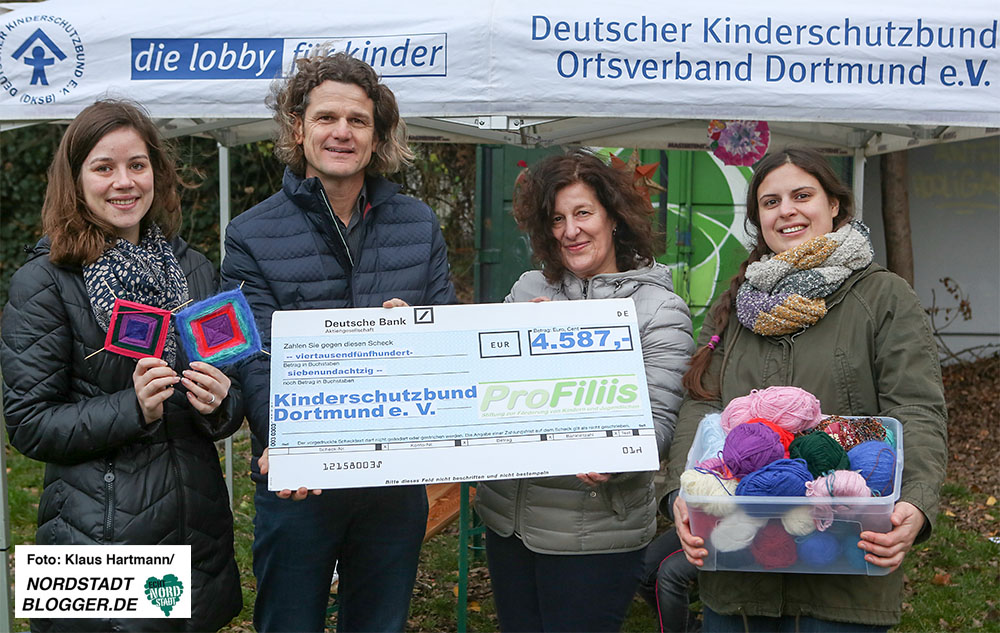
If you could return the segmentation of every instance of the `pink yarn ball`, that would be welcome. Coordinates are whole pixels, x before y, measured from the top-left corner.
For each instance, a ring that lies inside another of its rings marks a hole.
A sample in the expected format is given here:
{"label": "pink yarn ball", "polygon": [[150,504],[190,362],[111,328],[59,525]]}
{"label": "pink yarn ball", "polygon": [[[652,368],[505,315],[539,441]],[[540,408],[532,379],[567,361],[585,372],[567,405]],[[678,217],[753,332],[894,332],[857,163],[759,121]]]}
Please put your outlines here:
{"label": "pink yarn ball", "polygon": [[720,423],[724,431],[728,434],[737,426],[759,416],[755,415],[751,412],[751,404],[758,390],[753,390],[749,395],[735,398],[729,402],[721,414],[721,418]]}
{"label": "pink yarn ball", "polygon": [[800,388],[791,386],[773,386],[754,393],[750,408],[755,417],[762,417],[773,422],[778,426],[794,434],[813,428],[821,421],[822,417],[819,400],[812,394]]}
{"label": "pink yarn ball", "polygon": [[871,491],[865,479],[860,473],[850,470],[837,470],[806,484],[806,496],[821,497],[871,497]]}
{"label": "pink yarn ball", "polygon": [[[806,497],[871,497],[871,491],[862,475],[856,471],[846,470],[836,470],[811,482],[806,482]],[[832,525],[834,513],[834,507],[827,505],[817,505],[814,509],[814,521],[818,530],[824,531]]]}

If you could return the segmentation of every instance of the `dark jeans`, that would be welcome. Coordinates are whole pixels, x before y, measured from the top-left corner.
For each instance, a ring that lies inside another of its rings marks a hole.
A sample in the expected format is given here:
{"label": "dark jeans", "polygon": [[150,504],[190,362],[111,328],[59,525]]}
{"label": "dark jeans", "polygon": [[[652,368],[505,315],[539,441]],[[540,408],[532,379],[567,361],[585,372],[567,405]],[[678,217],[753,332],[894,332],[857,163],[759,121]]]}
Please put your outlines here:
{"label": "dark jeans", "polygon": [[645,556],[643,578],[638,592],[657,612],[660,629],[663,633],[683,633],[697,630],[697,618],[689,609],[689,587],[697,578],[697,568],[686,560],[675,529],[671,528],[654,539],[647,548]]}
{"label": "dark jeans", "polygon": [[705,633],[885,633],[889,627],[883,626],[836,622],[817,619],[805,616],[791,616],[773,617],[733,615],[719,615],[706,606],[703,610],[704,628]]}
{"label": "dark jeans", "polygon": [[640,579],[644,550],[608,554],[556,555],[535,553],[526,548],[517,536],[503,537],[487,529],[486,550],[494,598],[501,630],[505,633],[526,632],[614,632],[619,631]]}
{"label": "dark jeans", "polygon": [[279,499],[259,483],[255,495],[256,515],[254,520],[253,569],[258,584],[253,624],[260,633],[287,631],[324,631],[333,571],[336,565],[339,576],[337,631],[404,631],[428,512],[425,488],[420,486],[326,490],[320,495],[297,501]]}

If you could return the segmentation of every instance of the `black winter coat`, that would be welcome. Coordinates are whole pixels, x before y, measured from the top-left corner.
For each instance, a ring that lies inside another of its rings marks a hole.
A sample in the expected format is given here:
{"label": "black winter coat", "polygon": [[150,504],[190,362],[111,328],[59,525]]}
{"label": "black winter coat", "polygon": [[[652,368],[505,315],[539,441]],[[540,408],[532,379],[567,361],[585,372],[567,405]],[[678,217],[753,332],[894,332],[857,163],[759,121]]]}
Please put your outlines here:
{"label": "black winter coat", "polygon": [[[235,218],[226,228],[226,256],[221,270],[225,284],[243,284],[243,291],[254,313],[264,348],[269,350],[271,317],[275,310],[295,310],[364,307],[380,307],[384,301],[397,296],[412,306],[449,304],[457,302],[451,281],[446,248],[437,217],[425,203],[398,193],[400,186],[378,176],[365,179],[368,204],[363,216],[365,235],[357,262],[352,261],[318,178],[301,179],[286,167],[282,190]],[[246,404],[246,415],[254,435],[254,456],[261,455],[268,430],[270,375],[269,358],[255,357],[241,366]],[[255,480],[261,481],[256,458],[250,464]]]}
{"label": "black winter coat", "polygon": [[[48,238],[43,238],[11,280],[9,302],[3,311],[0,350],[3,372],[4,410],[10,442],[27,457],[46,462],[44,489],[38,511],[37,543],[68,545],[119,544],[191,544],[192,615],[191,619],[123,620],[32,620],[33,630],[144,631],[176,630],[215,631],[229,622],[243,607],[233,547],[233,519],[214,441],[231,435],[242,423],[242,404],[238,381],[216,413],[205,417],[190,408],[180,382],[165,406],[162,420],[146,425],[133,388],[134,359],[107,352],[85,358],[103,347],[105,334],[93,316],[81,269],[53,265],[48,258]],[[178,238],[171,243],[188,282],[190,299],[197,300],[213,295],[217,286],[211,263]],[[186,368],[180,345],[175,370]]]}

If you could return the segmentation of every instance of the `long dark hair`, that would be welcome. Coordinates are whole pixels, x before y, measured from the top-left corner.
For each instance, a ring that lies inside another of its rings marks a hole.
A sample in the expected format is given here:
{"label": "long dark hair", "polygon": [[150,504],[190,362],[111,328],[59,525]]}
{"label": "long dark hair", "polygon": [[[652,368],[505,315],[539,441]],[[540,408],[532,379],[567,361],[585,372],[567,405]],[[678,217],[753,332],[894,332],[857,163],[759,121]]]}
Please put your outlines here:
{"label": "long dark hair", "polygon": [[648,200],[641,195],[633,185],[629,175],[608,165],[592,154],[578,150],[568,154],[546,157],[522,175],[515,186],[513,214],[521,230],[529,235],[534,257],[541,265],[544,276],[552,283],[562,279],[565,269],[560,252],[560,246],[552,231],[552,218],[558,193],[567,186],[579,182],[590,186],[616,226],[613,238],[617,269],[623,271],[652,263],[654,258],[653,234],[650,219],[653,210]]}
{"label": "long dark hair", "polygon": [[116,242],[116,233],[113,227],[93,213],[86,204],[79,183],[83,162],[97,144],[108,134],[124,128],[135,130],[147,147],[154,180],[153,202],[141,225],[142,231],[152,222],[156,223],[168,240],[175,235],[181,223],[180,198],[177,189],[179,181],[172,152],[163,142],[157,129],[141,105],[127,100],[104,99],[98,101],[81,111],[65,131],[48,171],[48,183],[42,210],[43,230],[51,240],[50,258],[55,264],[84,265],[91,263]]}
{"label": "long dark hair", "polygon": [[[834,231],[854,218],[853,196],[850,188],[840,180],[826,159],[815,150],[803,147],[790,147],[767,156],[757,164],[747,190],[745,228],[754,241],[748,257],[741,265],[736,275],[732,278],[728,289],[719,296],[711,310],[714,332],[721,337],[729,322],[737,291],[744,281],[747,267],[770,252],[761,230],[760,213],[757,194],[759,187],[768,174],[786,164],[794,165],[816,178],[828,197],[839,202],[838,214],[833,218]],[[713,389],[703,384],[703,376],[711,361],[712,349],[706,345],[698,349],[691,360],[690,367],[683,378],[683,386],[694,399],[708,400],[718,396]]]}

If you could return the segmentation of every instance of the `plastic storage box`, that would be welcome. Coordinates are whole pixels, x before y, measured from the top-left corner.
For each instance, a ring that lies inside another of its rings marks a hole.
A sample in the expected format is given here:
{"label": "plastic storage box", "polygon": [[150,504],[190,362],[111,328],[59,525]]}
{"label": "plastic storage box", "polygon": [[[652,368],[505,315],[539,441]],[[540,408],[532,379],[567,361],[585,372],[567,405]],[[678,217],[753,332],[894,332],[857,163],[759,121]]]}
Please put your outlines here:
{"label": "plastic storage box", "polygon": [[[891,528],[890,515],[900,494],[904,452],[901,425],[895,418],[877,417],[879,421],[894,435],[896,455],[893,492],[887,497],[769,497],[747,496],[695,496],[680,492],[688,507],[692,533],[704,539],[708,553],[702,571],[726,570],[750,572],[849,574],[876,576],[888,574],[888,569],[867,563],[864,559],[865,552],[857,547],[860,531],[888,532]],[[807,517],[833,519],[828,528],[803,535],[788,534],[783,517],[789,524],[802,526]],[[704,425],[700,425],[688,457],[686,468],[693,468],[696,457],[705,454]],[[722,550],[713,543],[712,532],[724,521],[727,536],[734,526],[741,535],[740,539],[718,538]],[[773,547],[777,542],[780,550],[761,557],[761,548]],[[732,548],[748,539],[754,533],[752,543],[738,549]],[[793,542],[797,552],[790,552]],[[763,558],[768,565],[759,562]]]}

